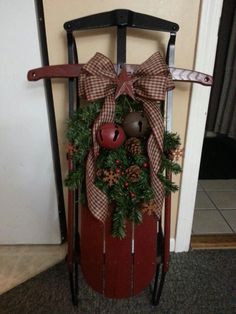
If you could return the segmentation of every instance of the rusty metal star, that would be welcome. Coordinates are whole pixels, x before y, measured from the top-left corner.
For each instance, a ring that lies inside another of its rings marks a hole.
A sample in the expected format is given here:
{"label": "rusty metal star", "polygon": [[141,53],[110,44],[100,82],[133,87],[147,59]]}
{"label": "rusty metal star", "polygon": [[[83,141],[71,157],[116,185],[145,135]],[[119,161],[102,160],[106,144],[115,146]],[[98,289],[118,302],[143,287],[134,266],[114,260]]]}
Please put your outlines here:
{"label": "rusty metal star", "polygon": [[117,86],[115,94],[115,99],[117,99],[120,95],[124,94],[129,96],[134,100],[135,100],[133,83],[138,79],[136,79],[131,77],[128,73],[125,67],[125,65],[122,69],[122,70],[118,76],[117,75],[116,82],[115,80]]}

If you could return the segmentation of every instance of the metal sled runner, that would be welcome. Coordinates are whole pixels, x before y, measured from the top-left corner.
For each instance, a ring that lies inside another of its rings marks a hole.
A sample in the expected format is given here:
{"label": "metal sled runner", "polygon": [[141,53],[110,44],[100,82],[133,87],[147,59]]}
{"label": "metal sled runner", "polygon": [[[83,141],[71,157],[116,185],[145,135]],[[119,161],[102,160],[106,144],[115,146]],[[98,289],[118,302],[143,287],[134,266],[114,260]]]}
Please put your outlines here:
{"label": "metal sled runner", "polygon": [[[171,195],[167,196],[164,203],[163,230],[161,221],[157,221],[156,216],[144,214],[142,224],[134,226],[131,222],[127,223],[126,237],[122,240],[111,237],[111,220],[109,216],[104,224],[95,218],[85,205],[80,206],[79,190],[68,190],[68,232],[67,236],[68,244],[67,262],[70,279],[72,298],[74,305],[78,304],[78,263],[80,263],[83,274],[87,282],[93,289],[109,298],[123,298],[130,297],[139,293],[153,281],[151,303],[156,306],[159,302],[169,264],[170,221],[171,211]],[[68,64],[45,67],[29,71],[28,79],[34,81],[39,79],[61,77],[68,78],[69,98],[69,113],[70,117],[80,107],[80,101],[78,95],[78,83],[83,65],[79,63],[75,37],[75,32],[79,30],[89,30],[98,28],[117,27],[117,61],[114,67],[118,75],[126,61],[126,35],[127,27],[137,28],[170,33],[166,56],[166,62],[174,80],[196,82],[208,86],[212,85],[212,77],[202,73],[174,68],[174,56],[176,33],[180,28],[177,24],[154,17],[133,12],[129,10],[116,10],[108,12],[102,13],[73,20],[65,23],[64,27],[67,33],[68,55]],[[166,129],[171,131],[172,105],[172,91],[168,91],[165,105]],[[76,167],[68,154],[68,168],[70,172]],[[127,71],[132,74],[135,69],[136,65],[126,65]],[[166,177],[170,178],[170,174],[166,173]]]}

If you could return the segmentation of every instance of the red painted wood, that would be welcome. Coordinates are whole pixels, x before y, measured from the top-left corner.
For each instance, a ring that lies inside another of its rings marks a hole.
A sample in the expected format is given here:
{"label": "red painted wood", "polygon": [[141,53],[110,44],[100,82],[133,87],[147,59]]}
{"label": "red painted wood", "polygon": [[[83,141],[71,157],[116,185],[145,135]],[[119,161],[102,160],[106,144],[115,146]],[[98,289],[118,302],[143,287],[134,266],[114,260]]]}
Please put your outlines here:
{"label": "red painted wood", "polygon": [[[133,258],[132,251],[132,224],[127,222],[126,238],[121,240],[111,237],[111,218],[107,218],[104,231],[104,225],[94,218],[86,206],[81,206],[81,268],[86,281],[95,291],[102,293],[107,297],[112,298],[127,298],[142,291],[150,283],[154,276],[155,271],[156,251],[156,220],[154,216],[144,215],[142,224],[136,226],[134,234],[135,236],[134,247],[135,253]],[[105,257],[103,253],[103,233],[105,230]]]}
{"label": "red painted wood", "polygon": [[133,259],[131,251],[132,245],[132,227],[131,223],[127,223],[126,237],[122,240],[115,238],[111,237],[111,219],[110,216],[107,220],[105,227],[105,240],[106,244],[105,265],[105,285],[104,296],[111,298],[126,298],[132,296],[132,277]]}
{"label": "red painted wood", "polygon": [[[27,77],[29,81],[36,81],[43,78],[70,78],[79,77],[83,64],[63,64],[61,65],[56,65],[46,66],[28,71]],[[179,68],[170,67],[169,69],[171,74],[174,81],[181,81],[199,83],[206,86],[211,86],[213,83],[213,77],[207,74],[195,71]],[[136,69],[138,65],[126,64],[126,68],[128,72],[133,73]],[[116,70],[117,65],[114,65]]]}
{"label": "red painted wood", "polygon": [[103,293],[103,276],[104,260],[103,247],[104,229],[104,225],[100,222],[92,215],[87,206],[81,206],[81,226],[80,239],[81,253],[80,257],[81,261],[81,269],[86,281],[94,290],[98,292]]}
{"label": "red painted wood", "polygon": [[156,268],[157,232],[157,220],[153,215],[149,215],[145,214],[143,217],[143,222],[139,225],[135,225],[134,236],[134,273],[133,277],[134,283],[134,287],[133,291],[134,295],[137,294],[147,287],[153,278],[155,273]]}
{"label": "red painted wood", "polygon": [[[68,206],[67,225],[67,239],[68,243],[67,248],[67,260],[66,258],[68,270],[71,273],[73,269],[73,228],[74,210],[73,205],[74,207],[74,191],[69,189],[68,190]],[[68,167],[69,171],[71,171],[73,167],[73,164],[71,158],[68,158],[67,164],[68,162]]]}
{"label": "red painted wood", "polygon": [[43,78],[58,78],[69,77],[67,78],[74,77],[79,77],[81,70],[82,64],[65,64],[63,65],[56,65],[46,66],[28,71],[27,77],[29,81],[36,81]]}
{"label": "red painted wood", "polygon": [[[170,235],[171,215],[171,194],[170,194],[165,197],[165,204],[164,223],[164,247],[163,266],[163,270],[165,273],[169,270],[170,250]],[[172,176],[171,173],[167,173],[167,177],[170,181],[172,180]]]}
{"label": "red painted wood", "polygon": [[73,262],[73,217],[74,219],[73,210],[73,206],[74,200],[73,195],[74,195],[72,190],[68,189],[68,217],[67,222],[68,220],[67,233],[67,239],[68,243],[67,248],[67,263],[68,271],[71,272],[72,272]]}

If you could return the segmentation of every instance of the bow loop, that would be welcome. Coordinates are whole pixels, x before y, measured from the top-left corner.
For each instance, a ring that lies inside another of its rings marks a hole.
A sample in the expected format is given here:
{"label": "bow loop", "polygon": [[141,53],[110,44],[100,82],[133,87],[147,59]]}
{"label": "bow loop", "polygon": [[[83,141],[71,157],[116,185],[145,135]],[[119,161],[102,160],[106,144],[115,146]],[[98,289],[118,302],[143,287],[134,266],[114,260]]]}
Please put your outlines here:
{"label": "bow loop", "polygon": [[88,63],[83,66],[83,71],[88,74],[98,76],[103,76],[108,78],[113,79],[116,77],[116,74],[113,63],[112,64],[111,60],[104,55],[100,53],[96,53],[89,61]]}
{"label": "bow loop", "polygon": [[114,93],[116,74],[112,63],[110,59],[100,53],[96,53],[90,60],[88,63],[83,66],[82,75],[81,73],[79,84],[79,95],[89,101],[93,101],[99,99],[104,98],[113,93]]}
{"label": "bow loop", "polygon": [[138,67],[135,73],[136,75],[141,76],[149,76],[164,75],[164,76],[168,75],[169,71],[167,66],[159,52],[156,52],[150,57],[140,65]]}
{"label": "bow loop", "polygon": [[92,76],[87,76],[83,78],[83,85],[81,92],[82,92],[81,96],[83,96],[86,100],[91,101],[95,101],[95,100],[107,97],[109,95],[114,93],[114,89],[115,87],[114,82],[110,80],[111,79],[106,77]]}
{"label": "bow loop", "polygon": [[155,76],[151,77],[141,77],[134,83],[134,87],[136,95],[140,98],[145,98],[151,100],[164,100],[166,95],[167,77],[163,76]]}
{"label": "bow loop", "polygon": [[134,74],[134,76],[138,78],[134,84],[136,94],[140,97],[143,97],[147,99],[154,100],[165,100],[166,91],[175,88],[169,71],[167,66],[164,61],[159,52],[156,52],[149,58],[139,66]]}

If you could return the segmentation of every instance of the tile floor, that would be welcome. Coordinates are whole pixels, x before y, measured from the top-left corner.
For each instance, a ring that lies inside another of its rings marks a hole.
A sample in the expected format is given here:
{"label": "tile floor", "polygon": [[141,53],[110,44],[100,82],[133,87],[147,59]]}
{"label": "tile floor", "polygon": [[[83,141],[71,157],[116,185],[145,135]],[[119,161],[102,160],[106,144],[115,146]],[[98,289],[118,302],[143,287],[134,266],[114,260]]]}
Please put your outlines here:
{"label": "tile floor", "polygon": [[195,205],[195,210],[192,231],[192,235],[213,234],[232,234],[236,233],[236,180],[199,180],[197,193]]}

